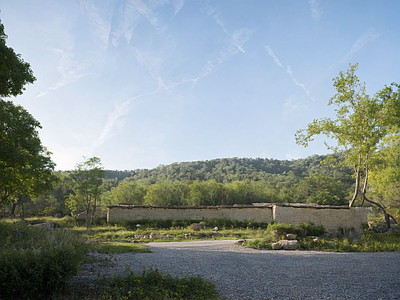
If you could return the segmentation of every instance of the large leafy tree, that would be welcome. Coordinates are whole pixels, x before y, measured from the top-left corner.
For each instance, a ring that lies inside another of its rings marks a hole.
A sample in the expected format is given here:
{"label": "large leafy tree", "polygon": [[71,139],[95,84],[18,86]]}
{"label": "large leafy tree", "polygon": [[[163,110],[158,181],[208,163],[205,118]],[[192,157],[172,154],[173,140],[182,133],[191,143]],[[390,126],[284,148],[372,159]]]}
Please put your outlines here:
{"label": "large leafy tree", "polygon": [[396,132],[385,138],[380,148],[378,155],[378,160],[380,167],[373,170],[371,178],[371,184],[375,193],[377,194],[379,199],[383,200],[387,207],[399,214],[400,206],[400,132]]}
{"label": "large leafy tree", "polygon": [[5,34],[4,27],[0,19],[0,97],[16,96],[23,93],[24,87],[27,83],[32,83],[37,79],[33,76],[33,72],[30,67],[30,64],[26,62],[22,59],[20,54],[15,53],[14,49],[7,46],[6,43],[7,35]]}
{"label": "large leafy tree", "polygon": [[350,65],[346,73],[340,72],[338,77],[333,79],[333,84],[337,92],[329,101],[329,105],[335,105],[336,119],[325,118],[316,120],[309,124],[307,129],[297,131],[296,136],[296,142],[301,145],[306,146],[312,141],[315,135],[322,134],[335,141],[336,145],[332,146],[325,142],[326,147],[336,153],[345,153],[345,158],[344,163],[353,167],[356,182],[354,194],[349,204],[350,207],[354,206],[356,199],[360,196],[360,205],[367,201],[376,205],[381,209],[385,216],[387,227],[390,227],[389,215],[381,204],[373,201],[366,196],[367,192],[369,173],[374,163],[378,147],[384,137],[386,137],[398,121],[395,116],[398,114],[398,100],[394,99],[396,88],[399,89],[398,85],[394,84],[385,87],[372,96],[366,94],[366,90],[365,83],[361,83],[355,74],[358,64]]}
{"label": "large leafy tree", "polygon": [[76,212],[84,208],[86,221],[87,231],[89,229],[94,217],[100,196],[104,190],[103,189],[102,181],[104,176],[104,171],[99,157],[92,157],[76,165],[74,170],[70,174],[73,184],[73,193],[69,195],[67,203],[72,212]]}
{"label": "large leafy tree", "polygon": [[[0,99],[0,206],[14,203],[25,196],[30,195],[36,195],[51,187],[51,183],[55,178],[53,172],[55,165],[51,160],[50,154],[41,143],[38,133],[38,129],[41,128],[40,123],[20,105],[14,105],[13,102]],[[0,22],[0,98],[15,96],[22,94],[25,85],[34,82],[35,78],[29,64],[23,61],[20,55],[15,53],[13,49],[6,46],[6,42],[7,36],[4,31],[4,25]]]}

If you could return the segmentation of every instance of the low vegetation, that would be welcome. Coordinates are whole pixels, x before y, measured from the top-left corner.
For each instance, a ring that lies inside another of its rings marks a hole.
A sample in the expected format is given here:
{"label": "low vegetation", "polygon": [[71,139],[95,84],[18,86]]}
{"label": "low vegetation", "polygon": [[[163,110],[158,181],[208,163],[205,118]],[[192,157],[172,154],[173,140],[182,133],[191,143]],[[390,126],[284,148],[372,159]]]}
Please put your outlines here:
{"label": "low vegetation", "polygon": [[262,239],[258,239],[246,242],[245,246],[256,249],[272,249],[272,243],[277,242],[285,238],[286,234],[295,233],[300,245],[300,249],[305,250],[327,251],[338,252],[369,252],[392,251],[400,251],[400,229],[391,233],[377,233],[365,228],[362,236],[355,236],[353,230],[348,228],[339,228],[337,232],[333,234],[327,234],[322,226],[316,226],[311,223],[303,223],[298,226],[294,226],[285,224],[279,224],[268,226],[266,236]]}
{"label": "low vegetation", "polygon": [[[131,272],[126,276],[107,276],[96,283],[96,289],[84,281],[81,285],[77,293],[72,293],[68,281],[77,274],[82,263],[92,263],[98,261],[95,257],[86,255],[91,252],[105,253],[109,254],[150,252],[148,248],[143,245],[133,243],[119,242],[110,238],[108,242],[93,236],[97,232],[112,231],[113,227],[97,227],[89,232],[73,225],[71,218],[55,219],[46,219],[54,222],[54,227],[50,230],[27,225],[44,221],[42,220],[34,220],[12,223],[10,219],[0,222],[0,299],[122,299],[217,299],[214,285],[198,277],[175,278],[169,275],[163,275],[157,270],[146,271],[142,275]],[[60,228],[61,223],[67,227]]]}

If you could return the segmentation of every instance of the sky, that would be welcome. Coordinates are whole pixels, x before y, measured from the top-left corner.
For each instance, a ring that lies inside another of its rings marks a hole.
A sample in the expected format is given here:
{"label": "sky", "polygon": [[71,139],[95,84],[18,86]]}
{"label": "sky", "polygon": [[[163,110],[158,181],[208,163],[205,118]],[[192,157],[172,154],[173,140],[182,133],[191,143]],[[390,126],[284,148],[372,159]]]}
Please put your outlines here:
{"label": "sky", "polygon": [[0,17],[8,37],[7,43],[29,63],[37,79],[35,83],[27,86],[24,94],[11,99],[17,104],[21,104],[41,123],[40,136],[42,142],[52,154],[57,170],[72,170],[76,164],[94,156],[99,157],[105,169],[119,170],[148,169],[177,162],[206,160],[234,157],[285,159],[289,160],[328,153],[320,136],[306,148],[296,144],[294,134],[315,119],[335,116],[334,107],[326,105],[335,92],[331,80],[352,64],[359,63],[357,74],[371,95],[392,82],[400,83],[400,0],[343,0],[136,0],[0,0]]}

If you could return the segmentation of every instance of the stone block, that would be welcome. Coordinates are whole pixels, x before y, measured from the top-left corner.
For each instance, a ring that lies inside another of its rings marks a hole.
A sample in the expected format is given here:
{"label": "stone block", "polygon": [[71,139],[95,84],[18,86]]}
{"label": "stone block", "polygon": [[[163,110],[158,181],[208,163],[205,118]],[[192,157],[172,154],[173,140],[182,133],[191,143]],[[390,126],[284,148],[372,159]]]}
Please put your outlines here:
{"label": "stone block", "polygon": [[281,250],[282,248],[282,246],[278,243],[272,243],[272,250]]}
{"label": "stone block", "polygon": [[286,238],[289,240],[296,240],[297,236],[296,234],[286,234]]}
{"label": "stone block", "polygon": [[282,240],[278,243],[282,246],[283,250],[295,250],[299,248],[299,242],[296,240]]}

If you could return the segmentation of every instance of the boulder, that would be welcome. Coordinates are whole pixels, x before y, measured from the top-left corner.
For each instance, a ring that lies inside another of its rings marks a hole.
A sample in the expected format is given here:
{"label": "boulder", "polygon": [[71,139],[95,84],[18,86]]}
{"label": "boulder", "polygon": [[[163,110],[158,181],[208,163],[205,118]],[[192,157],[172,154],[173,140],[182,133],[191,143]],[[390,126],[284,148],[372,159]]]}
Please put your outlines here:
{"label": "boulder", "polygon": [[280,240],[279,243],[282,246],[283,250],[295,250],[299,248],[299,242],[296,240]]}
{"label": "boulder", "polygon": [[296,240],[297,236],[296,234],[286,234],[286,238],[289,240]]}
{"label": "boulder", "polygon": [[198,223],[193,223],[192,225],[191,223],[191,228],[195,231],[200,231],[202,229],[202,225]]}
{"label": "boulder", "polygon": [[282,246],[278,243],[272,243],[272,250],[281,250],[282,248]]}

